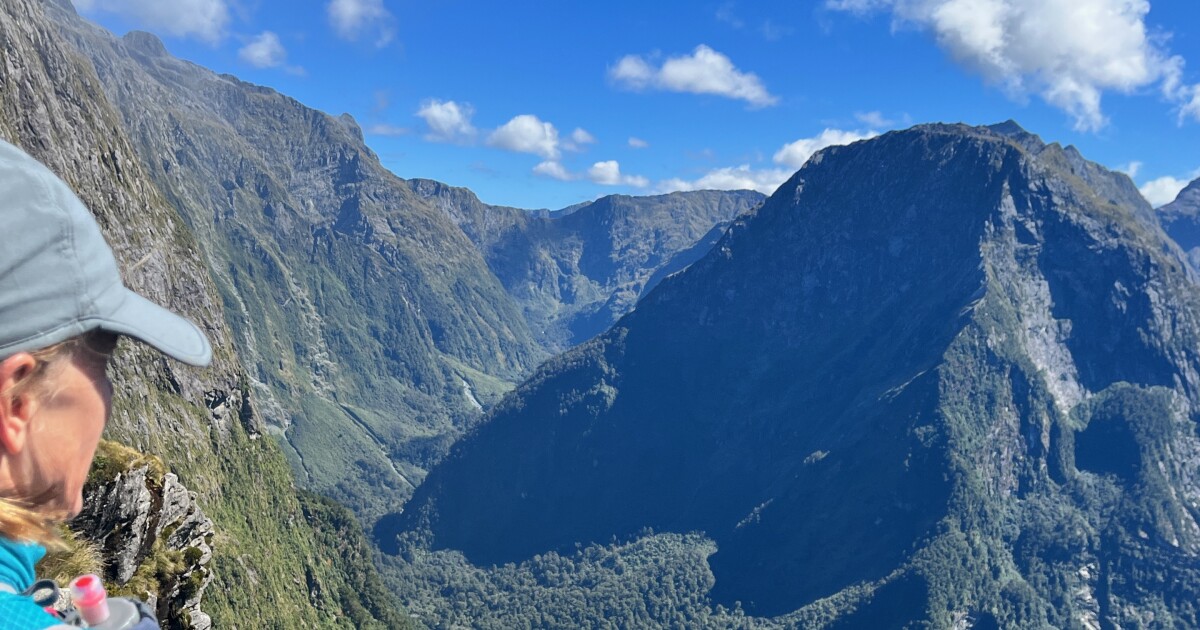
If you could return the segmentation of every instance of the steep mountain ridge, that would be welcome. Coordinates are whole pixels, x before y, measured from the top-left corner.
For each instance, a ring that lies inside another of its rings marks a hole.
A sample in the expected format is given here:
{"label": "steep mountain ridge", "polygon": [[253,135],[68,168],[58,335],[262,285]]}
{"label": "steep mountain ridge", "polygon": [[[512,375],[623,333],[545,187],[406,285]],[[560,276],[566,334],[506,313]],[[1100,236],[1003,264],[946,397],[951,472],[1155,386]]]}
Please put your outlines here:
{"label": "steep mountain ridge", "polygon": [[434,469],[401,516],[382,520],[376,535],[417,580],[425,559],[459,549],[476,565],[539,561],[541,554],[646,531],[701,532],[714,541],[711,601],[806,627],[866,627],[876,623],[913,627],[1019,627],[1197,623],[1200,557],[1197,415],[1200,402],[1200,326],[1197,296],[1185,265],[1128,178],[1087,162],[1072,148],[1048,145],[1010,123],[991,128],[927,125],[819,153],[757,210],[741,216],[708,255],[658,286],[609,332],[546,363]]}
{"label": "steep mountain ridge", "polygon": [[554,352],[576,345],[608,329],[662,278],[687,266],[711,247],[733,218],[759,204],[766,197],[754,191],[695,191],[643,197],[612,195],[557,211],[530,211],[484,204],[472,192],[430,180],[414,179],[409,182],[415,192],[446,212],[482,252],[490,268],[519,305],[542,344]]}
{"label": "steep mountain ridge", "polygon": [[1161,207],[1157,211],[1164,228],[1171,237],[1187,253],[1188,259],[1194,268],[1200,270],[1200,179],[1196,179],[1187,185],[1172,202]]}
{"label": "steep mountain ridge", "polygon": [[[121,265],[126,283],[144,295],[197,321],[214,345],[213,366],[202,371],[182,366],[136,344],[122,344],[114,364],[114,406],[107,436],[161,457],[178,475],[215,528],[211,538],[202,536],[201,514],[188,506],[186,491],[159,470],[172,504],[148,522],[167,523],[167,511],[185,506],[189,513],[157,546],[169,546],[172,534],[195,534],[205,541],[181,552],[204,555],[204,545],[211,545],[212,559],[205,570],[181,576],[177,573],[201,561],[193,556],[184,565],[156,567],[141,557],[113,559],[125,578],[136,567],[165,590],[138,594],[144,598],[161,597],[170,615],[162,620],[166,627],[205,629],[209,617],[198,612],[196,598],[217,627],[284,625],[294,627],[347,627],[346,609],[341,602],[351,577],[370,573],[372,568],[348,564],[317,543],[317,531],[307,522],[284,456],[270,440],[258,439],[261,429],[231,333],[222,316],[221,301],[195,239],[147,174],[91,63],[59,35],[58,16],[70,3],[49,4],[32,0],[3,0],[0,9],[0,137],[20,145],[66,180],[95,214]],[[404,618],[386,608],[397,606],[380,590],[372,591],[386,606],[357,618],[367,625],[404,623]],[[100,510],[111,516],[154,506],[109,505]],[[103,493],[105,478],[93,476],[91,490]],[[189,578],[178,585],[166,579]],[[205,588],[211,570],[212,586]]]}
{"label": "steep mountain ridge", "polygon": [[489,405],[543,357],[518,309],[468,239],[447,216],[382,167],[350,116],[331,117],[278,93],[171,57],[153,35],[134,31],[119,39],[63,8],[55,16],[65,36],[94,63],[107,96],[119,112],[147,172],[194,232],[212,270],[240,354],[251,367],[249,377],[264,421],[273,432],[284,434],[294,469],[306,486],[348,505],[366,519],[396,508],[459,434],[479,417],[478,403]]}

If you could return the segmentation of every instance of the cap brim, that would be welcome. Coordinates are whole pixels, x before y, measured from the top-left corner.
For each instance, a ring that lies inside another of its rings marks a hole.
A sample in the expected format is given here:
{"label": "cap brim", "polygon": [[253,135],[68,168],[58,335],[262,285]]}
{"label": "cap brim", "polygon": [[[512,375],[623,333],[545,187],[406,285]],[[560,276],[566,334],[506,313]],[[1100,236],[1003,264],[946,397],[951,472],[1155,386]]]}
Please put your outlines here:
{"label": "cap brim", "polygon": [[207,366],[211,362],[212,354],[211,345],[198,327],[190,321],[146,299],[127,288],[125,298],[117,310],[101,320],[100,328],[115,333],[132,337],[150,345],[165,354],[186,364],[201,367]]}

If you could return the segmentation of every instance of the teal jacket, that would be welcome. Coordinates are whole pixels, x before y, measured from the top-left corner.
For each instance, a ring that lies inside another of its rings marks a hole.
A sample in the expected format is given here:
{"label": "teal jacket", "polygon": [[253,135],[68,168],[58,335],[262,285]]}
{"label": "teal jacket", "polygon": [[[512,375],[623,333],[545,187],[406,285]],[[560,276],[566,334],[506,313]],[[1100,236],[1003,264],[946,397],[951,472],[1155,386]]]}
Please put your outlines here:
{"label": "teal jacket", "polygon": [[0,630],[39,630],[49,628],[68,628],[56,618],[46,612],[29,598],[16,594],[26,589],[35,582],[35,565],[46,553],[45,548],[37,544],[16,542],[0,537]]}

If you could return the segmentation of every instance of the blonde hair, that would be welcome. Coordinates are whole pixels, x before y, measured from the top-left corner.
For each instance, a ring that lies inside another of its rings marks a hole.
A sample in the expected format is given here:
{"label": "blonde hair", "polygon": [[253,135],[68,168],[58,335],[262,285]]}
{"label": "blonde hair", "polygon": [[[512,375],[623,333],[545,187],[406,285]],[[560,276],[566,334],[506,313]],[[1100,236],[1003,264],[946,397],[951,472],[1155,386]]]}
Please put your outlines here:
{"label": "blonde hair", "polygon": [[[68,515],[62,510],[49,509],[48,505],[58,494],[58,489],[52,487],[33,497],[0,497],[0,536],[11,540],[34,542],[53,548],[60,548],[63,544],[55,525]],[[97,353],[109,353],[116,337],[103,331],[94,331],[30,353],[36,362],[34,370],[18,383],[0,394],[6,396],[32,395],[44,398],[55,396],[57,375],[66,362],[84,350]]]}

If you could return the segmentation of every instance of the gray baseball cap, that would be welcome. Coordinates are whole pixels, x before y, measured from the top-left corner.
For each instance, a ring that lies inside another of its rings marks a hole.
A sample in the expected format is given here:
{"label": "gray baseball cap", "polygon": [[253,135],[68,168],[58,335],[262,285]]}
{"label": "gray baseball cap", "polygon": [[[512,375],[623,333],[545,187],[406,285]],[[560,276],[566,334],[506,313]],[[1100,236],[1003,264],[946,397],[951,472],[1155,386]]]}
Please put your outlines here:
{"label": "gray baseball cap", "polygon": [[44,166],[13,145],[0,141],[0,217],[4,233],[0,240],[0,359],[20,352],[40,349],[96,329],[133,337],[184,363],[202,367],[210,362],[212,351],[208,340],[195,324],[149,301],[124,286],[115,258],[93,216],[67,185]]}

